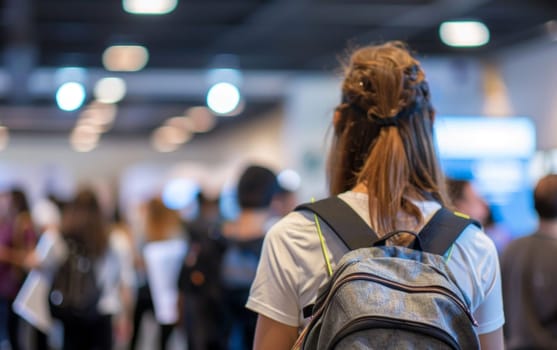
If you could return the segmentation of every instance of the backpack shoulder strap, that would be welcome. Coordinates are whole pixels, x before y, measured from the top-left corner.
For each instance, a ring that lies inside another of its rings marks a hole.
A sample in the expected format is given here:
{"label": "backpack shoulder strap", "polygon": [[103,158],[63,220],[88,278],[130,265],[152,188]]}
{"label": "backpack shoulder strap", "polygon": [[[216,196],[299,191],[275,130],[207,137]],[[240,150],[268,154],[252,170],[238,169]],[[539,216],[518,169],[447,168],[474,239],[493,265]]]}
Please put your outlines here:
{"label": "backpack shoulder strap", "polygon": [[378,238],[377,234],[348,204],[336,196],[334,196],[314,202],[301,204],[295,208],[296,211],[303,210],[309,210],[317,215],[332,228],[335,233],[350,250],[371,246]]}
{"label": "backpack shoulder strap", "polygon": [[475,225],[481,229],[481,225],[475,220],[471,219],[465,215],[453,212],[443,207],[434,214],[434,215],[426,224],[419,233],[420,243],[423,251],[440,255],[444,254],[456,240],[468,225]]}
{"label": "backpack shoulder strap", "polygon": [[[332,228],[335,233],[350,250],[372,246],[374,242],[378,240],[378,235],[346,202],[335,196],[314,202],[298,205],[294,210],[309,210],[317,215]],[[467,226],[474,225],[481,229],[481,225],[475,220],[471,219],[465,215],[456,213],[448,209],[443,207],[435,213],[422,229],[419,234],[421,247],[423,251],[440,255],[443,255],[457,239]]]}

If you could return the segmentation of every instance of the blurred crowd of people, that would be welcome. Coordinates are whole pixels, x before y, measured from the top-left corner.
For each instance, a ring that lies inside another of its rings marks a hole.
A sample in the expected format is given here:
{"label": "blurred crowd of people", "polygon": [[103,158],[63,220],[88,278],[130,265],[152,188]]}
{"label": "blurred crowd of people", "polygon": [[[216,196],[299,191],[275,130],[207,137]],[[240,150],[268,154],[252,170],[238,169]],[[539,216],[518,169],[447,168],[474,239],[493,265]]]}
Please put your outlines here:
{"label": "blurred crowd of people", "polygon": [[[185,218],[182,212],[169,208],[158,194],[146,199],[141,208],[141,228],[133,230],[117,209],[111,214],[100,204],[97,193],[90,188],[80,188],[71,200],[63,202],[52,197],[40,199],[31,205],[22,189],[14,188],[0,193],[0,339],[4,349],[138,349],[146,337],[154,339],[155,348],[169,349],[169,340],[176,331],[183,335],[180,348],[193,350],[230,349],[251,349],[257,315],[244,307],[256,271],[265,233],[276,221],[294,208],[297,203],[296,193],[282,187],[271,169],[258,165],[245,167],[235,188],[240,213],[233,219],[223,219],[218,198],[210,198],[201,191],[197,194],[197,214],[192,218]],[[535,205],[540,217],[540,232],[527,240],[513,240],[507,232],[493,230],[491,209],[470,181],[449,179],[447,185],[455,208],[479,221],[493,240],[502,258],[506,321],[506,335],[510,342],[521,344],[522,339],[536,337],[547,343],[553,341],[551,314],[553,307],[548,298],[554,292],[549,261],[553,253],[554,220],[557,215],[557,183],[554,175],[541,180],[535,192]],[[61,320],[35,317],[21,299],[31,274],[40,276],[39,280],[47,285],[41,303],[48,311],[50,287],[54,276],[66,257],[69,240],[83,241],[92,264],[100,294],[97,304],[98,317],[91,319],[75,317]],[[155,326],[149,335],[144,334],[147,314]],[[523,305],[519,309],[529,320],[516,316],[516,304]],[[22,336],[25,328],[32,337]],[[534,301],[545,300],[541,305]]]}
{"label": "blurred crowd of people", "polygon": [[[0,194],[0,349],[140,349],[147,338],[155,339],[155,349],[169,349],[169,340],[176,331],[182,334],[183,349],[251,349],[256,315],[244,307],[257,266],[264,234],[273,222],[292,209],[296,203],[295,192],[281,187],[274,171],[264,166],[252,165],[245,168],[240,177],[236,188],[239,210],[237,217],[225,220],[221,214],[218,198],[210,198],[201,191],[197,195],[197,214],[192,218],[185,217],[182,212],[168,207],[159,193],[147,198],[140,208],[141,225],[130,225],[118,210],[111,212],[102,206],[97,193],[90,187],[80,188],[70,200],[63,202],[52,197],[41,199],[30,205],[23,190],[16,187]],[[54,276],[68,258],[75,241],[83,243],[85,257],[90,261],[100,293],[94,318],[76,315],[51,319],[48,313],[52,303],[52,287]],[[30,280],[38,277],[35,282],[44,284],[42,294],[33,294],[33,298],[41,297],[38,309],[28,302]],[[152,334],[144,334],[147,314],[155,327],[150,329]]]}

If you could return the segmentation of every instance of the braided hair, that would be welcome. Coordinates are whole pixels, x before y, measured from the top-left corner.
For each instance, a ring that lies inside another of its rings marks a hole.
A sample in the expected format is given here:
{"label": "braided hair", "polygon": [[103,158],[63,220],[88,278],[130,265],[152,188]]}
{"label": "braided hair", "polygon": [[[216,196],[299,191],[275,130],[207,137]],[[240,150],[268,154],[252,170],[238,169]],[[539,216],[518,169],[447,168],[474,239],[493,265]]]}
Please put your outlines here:
{"label": "braided hair", "polygon": [[429,88],[419,61],[414,58],[402,42],[394,41],[380,45],[364,47],[354,51],[344,66],[344,80],[342,86],[342,100],[336,111],[333,140],[328,165],[330,192],[336,194],[352,189],[358,184],[365,184],[369,197],[369,212],[372,225],[380,235],[394,230],[398,213],[402,211],[415,219],[416,227],[424,223],[421,212],[412,200],[434,199],[444,205],[446,201],[444,178],[439,167],[433,139],[434,111],[430,101]]}

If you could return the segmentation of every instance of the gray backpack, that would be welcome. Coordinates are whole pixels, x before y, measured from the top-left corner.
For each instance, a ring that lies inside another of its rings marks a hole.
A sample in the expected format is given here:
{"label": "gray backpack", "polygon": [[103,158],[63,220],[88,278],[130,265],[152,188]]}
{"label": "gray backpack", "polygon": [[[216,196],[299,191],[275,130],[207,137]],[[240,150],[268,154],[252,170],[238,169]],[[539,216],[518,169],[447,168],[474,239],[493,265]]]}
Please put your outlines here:
{"label": "gray backpack", "polygon": [[397,231],[378,239],[377,234],[343,201],[336,196],[320,201],[299,206],[296,210],[310,210],[328,224],[350,250],[340,261],[331,278],[320,292],[315,304],[304,308],[304,314],[313,318],[301,334],[294,348],[306,350],[353,349],[479,349],[479,341],[474,329],[477,324],[470,310],[470,302],[447,267],[444,255],[465,228],[471,224],[479,225],[474,221],[458,215],[444,208],[438,211],[419,233],[409,247],[385,245],[387,240],[404,231]]}

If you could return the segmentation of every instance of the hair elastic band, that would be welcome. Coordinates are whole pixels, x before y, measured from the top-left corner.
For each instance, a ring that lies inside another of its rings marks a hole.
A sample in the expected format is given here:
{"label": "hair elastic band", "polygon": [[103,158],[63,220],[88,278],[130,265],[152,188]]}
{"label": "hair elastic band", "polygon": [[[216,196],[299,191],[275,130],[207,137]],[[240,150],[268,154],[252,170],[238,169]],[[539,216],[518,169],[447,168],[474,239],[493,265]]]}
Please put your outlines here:
{"label": "hair elastic band", "polygon": [[398,127],[399,123],[398,116],[383,118],[379,117],[375,115],[371,115],[370,117],[371,121],[375,123],[378,127],[392,127],[390,126]]}
{"label": "hair elastic band", "polygon": [[415,102],[399,111],[399,113],[394,116],[390,117],[380,117],[376,115],[372,114],[367,117],[379,127],[392,127],[390,126],[398,127],[400,124],[400,120],[409,118],[409,116],[413,114],[416,110],[417,106],[417,102]]}

